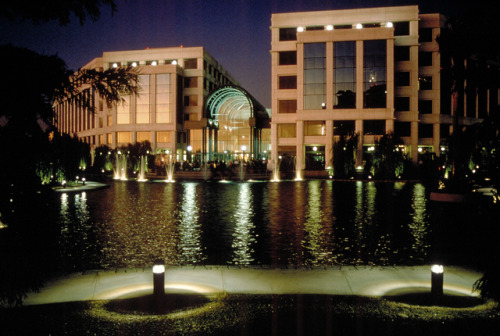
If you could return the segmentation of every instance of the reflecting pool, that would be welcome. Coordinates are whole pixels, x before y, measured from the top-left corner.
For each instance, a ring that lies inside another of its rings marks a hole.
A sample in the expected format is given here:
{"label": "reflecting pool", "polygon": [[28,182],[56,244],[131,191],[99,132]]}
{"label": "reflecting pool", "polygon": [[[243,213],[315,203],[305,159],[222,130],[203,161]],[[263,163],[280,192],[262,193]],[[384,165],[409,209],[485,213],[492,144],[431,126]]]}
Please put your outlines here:
{"label": "reflecting pool", "polygon": [[67,269],[131,267],[147,267],[156,259],[161,258],[174,265],[242,265],[301,266],[422,264],[429,261],[432,251],[432,211],[424,185],[416,183],[335,182],[328,180],[311,180],[299,182],[285,181],[279,183],[255,182],[220,183],[214,182],[138,183],[134,181],[112,181],[109,189],[88,192],[60,194],[54,203],[61,231],[59,241],[61,258]]}

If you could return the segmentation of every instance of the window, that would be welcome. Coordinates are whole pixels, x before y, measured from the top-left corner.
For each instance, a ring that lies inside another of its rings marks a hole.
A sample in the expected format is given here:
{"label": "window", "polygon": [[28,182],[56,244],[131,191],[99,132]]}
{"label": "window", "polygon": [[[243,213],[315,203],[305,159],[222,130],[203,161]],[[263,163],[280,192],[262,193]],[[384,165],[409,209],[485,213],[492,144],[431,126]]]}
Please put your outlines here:
{"label": "window", "polygon": [[418,109],[420,114],[432,114],[432,100],[419,100],[418,105]]}
{"label": "window", "polygon": [[432,28],[422,28],[420,29],[419,30],[419,42],[431,42],[433,41],[432,32]]}
{"label": "window", "polygon": [[136,135],[136,142],[150,141],[151,143],[151,132],[148,132],[145,131],[141,132],[137,132]]}
{"label": "window", "polygon": [[363,130],[365,135],[384,135],[385,133],[385,120],[364,120],[363,123]]}
{"label": "window", "polygon": [[170,74],[157,74],[156,77],[156,123],[170,123],[171,115],[170,92]]}
{"label": "window", "polygon": [[185,77],[184,80],[184,88],[197,88],[198,86],[198,78],[196,77]]}
{"label": "window", "polygon": [[408,97],[395,97],[395,110],[398,111],[410,111],[410,98]]}
{"label": "window", "polygon": [[278,113],[296,113],[297,107],[297,101],[295,100],[279,100],[278,107]]}
{"label": "window", "polygon": [[448,124],[440,124],[440,137],[441,139],[446,138],[450,136],[450,125]]}
{"label": "window", "polygon": [[297,55],[296,51],[282,51],[284,52],[279,52],[279,65],[296,65],[297,63],[297,59],[296,55]]}
{"label": "window", "polygon": [[131,132],[117,132],[117,143],[130,143],[132,142],[131,137]]}
{"label": "window", "polygon": [[323,121],[305,121],[304,126],[304,135],[307,136],[322,136],[326,134],[325,131],[325,122]]}
{"label": "window", "polygon": [[353,135],[355,132],[355,121],[353,120],[343,120],[341,121],[334,121],[334,135],[344,135],[342,136]]}
{"label": "window", "polygon": [[295,138],[296,136],[296,124],[294,123],[292,124],[278,124],[278,137],[281,138]]}
{"label": "window", "polygon": [[352,29],[352,25],[347,25],[348,24],[344,25],[335,25],[334,28],[335,30],[340,29]]}
{"label": "window", "polygon": [[419,124],[418,131],[419,135],[418,133],[419,138],[433,138],[433,124]]}
{"label": "window", "polygon": [[394,55],[395,61],[410,61],[410,47],[408,46],[395,46],[394,51]]}
{"label": "window", "polygon": [[279,89],[296,89],[297,87],[297,77],[295,76],[279,76]]}
{"label": "window", "polygon": [[107,144],[111,145],[112,143],[113,145],[113,134],[111,133],[107,133]]}
{"label": "window", "polygon": [[197,69],[197,59],[195,58],[193,59],[185,59],[184,62],[184,69]]}
{"label": "window", "polygon": [[419,66],[432,66],[432,52],[419,52]]}
{"label": "window", "polygon": [[196,95],[191,95],[187,96],[184,96],[184,106],[198,106],[198,96]]}
{"label": "window", "polygon": [[364,43],[364,108],[386,108],[386,97],[387,93],[386,82],[387,64],[386,55],[386,40],[366,40]]}
{"label": "window", "polygon": [[422,90],[432,90],[432,76],[423,76],[419,77],[419,89]]}
{"label": "window", "polygon": [[334,90],[335,94],[334,101],[334,108],[356,108],[356,43],[353,41],[346,41],[344,42],[334,42]]}
{"label": "window", "polygon": [[136,97],[136,124],[145,124],[150,122],[150,75],[139,75],[138,77],[141,90]]}
{"label": "window", "polygon": [[395,137],[410,137],[411,135],[411,122],[397,122],[397,120],[394,124],[394,133]]}
{"label": "window", "polygon": [[410,73],[408,72],[396,72],[395,75],[395,85],[398,86],[409,86],[410,84]]}
{"label": "window", "polygon": [[107,115],[107,125],[108,127],[113,125],[113,120],[112,115]]}
{"label": "window", "polygon": [[296,28],[280,28],[279,31],[279,41],[293,41],[297,40],[297,33]]}
{"label": "window", "polygon": [[123,96],[123,100],[117,104],[117,124],[130,124],[130,96]]}
{"label": "window", "polygon": [[171,132],[169,131],[159,131],[157,132],[156,133],[156,140],[157,142],[166,143],[170,143],[171,141]]}
{"label": "window", "polygon": [[409,22],[395,22],[394,25],[394,35],[396,36],[400,36],[409,35]]}
{"label": "window", "polygon": [[321,109],[325,107],[326,95],[326,43],[306,43],[304,46],[304,109]]}

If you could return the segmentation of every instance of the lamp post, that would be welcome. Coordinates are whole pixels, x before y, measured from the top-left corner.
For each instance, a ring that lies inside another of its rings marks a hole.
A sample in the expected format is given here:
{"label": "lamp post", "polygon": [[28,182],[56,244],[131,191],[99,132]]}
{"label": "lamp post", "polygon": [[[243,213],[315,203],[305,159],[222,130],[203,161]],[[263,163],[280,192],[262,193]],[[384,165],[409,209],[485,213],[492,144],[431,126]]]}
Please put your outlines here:
{"label": "lamp post", "polygon": [[192,160],[191,156],[192,146],[188,145],[190,146],[187,146],[188,156],[188,162],[191,162]]}
{"label": "lamp post", "polygon": [[163,261],[159,260],[157,260],[153,265],[152,271],[153,273],[153,294],[156,299],[163,297],[165,293],[164,287],[165,281],[165,265]]}
{"label": "lamp post", "polygon": [[247,148],[244,144],[242,147],[241,145],[242,154],[243,152],[243,158],[242,160],[244,163],[245,159],[245,152]]}
{"label": "lamp post", "polygon": [[433,300],[439,300],[443,294],[444,271],[444,267],[441,265],[434,264],[436,265],[432,265],[431,270],[431,295]]}

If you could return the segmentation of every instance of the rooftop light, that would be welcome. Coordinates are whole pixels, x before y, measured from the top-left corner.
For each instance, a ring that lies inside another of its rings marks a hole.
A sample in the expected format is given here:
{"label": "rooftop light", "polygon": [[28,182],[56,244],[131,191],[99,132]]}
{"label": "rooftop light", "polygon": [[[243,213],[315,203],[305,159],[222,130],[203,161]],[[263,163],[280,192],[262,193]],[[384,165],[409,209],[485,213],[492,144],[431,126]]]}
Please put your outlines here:
{"label": "rooftop light", "polygon": [[393,23],[391,22],[387,22],[385,26],[388,28],[393,28]]}
{"label": "rooftop light", "polygon": [[362,29],[363,27],[364,26],[360,23],[359,23],[357,24],[356,25],[356,29]]}
{"label": "rooftop light", "polygon": [[333,25],[328,25],[324,27],[326,28],[325,29],[328,31],[332,31],[334,29]]}
{"label": "rooftop light", "polygon": [[298,27],[297,28],[297,32],[303,32],[304,31],[304,27],[300,26]]}

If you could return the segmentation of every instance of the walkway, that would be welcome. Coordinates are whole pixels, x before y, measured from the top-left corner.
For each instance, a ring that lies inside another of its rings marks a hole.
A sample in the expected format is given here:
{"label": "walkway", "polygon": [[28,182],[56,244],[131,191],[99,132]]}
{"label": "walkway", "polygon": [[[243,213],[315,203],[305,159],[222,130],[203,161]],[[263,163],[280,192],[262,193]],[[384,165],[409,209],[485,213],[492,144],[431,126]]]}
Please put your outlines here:
{"label": "walkway", "polygon": [[[191,292],[211,294],[221,292],[245,294],[316,294],[372,296],[377,297],[419,291],[430,291],[431,266],[401,267],[371,267],[367,266],[357,267],[352,266],[305,269],[286,268],[278,269],[255,266],[244,268],[229,266],[180,266],[178,267],[167,267],[165,285],[168,292]],[[22,304],[29,305],[63,302],[95,300],[102,300],[138,296],[153,292],[153,274],[149,269],[121,269],[110,271],[93,271],[75,274],[55,280],[49,283],[37,293],[30,293]],[[457,267],[444,267],[444,291],[448,294],[478,296],[476,292],[472,292],[474,282],[481,277],[481,274]]]}

